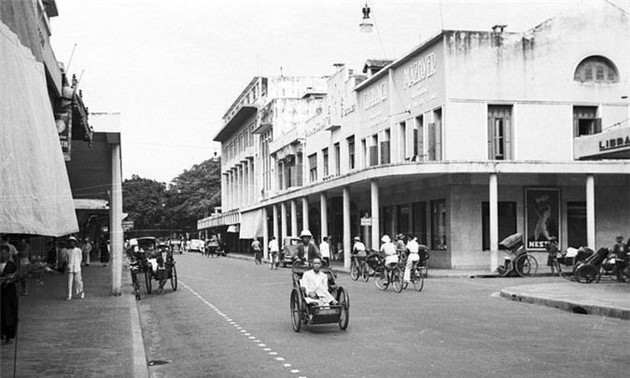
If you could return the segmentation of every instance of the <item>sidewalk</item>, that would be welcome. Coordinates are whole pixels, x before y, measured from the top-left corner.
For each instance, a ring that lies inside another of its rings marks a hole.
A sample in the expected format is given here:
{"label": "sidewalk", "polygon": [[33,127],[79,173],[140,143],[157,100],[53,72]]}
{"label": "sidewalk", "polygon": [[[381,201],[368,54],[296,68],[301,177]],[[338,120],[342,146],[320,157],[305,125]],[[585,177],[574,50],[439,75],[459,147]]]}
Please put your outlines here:
{"label": "sidewalk", "polygon": [[[504,288],[500,292],[501,297],[512,300],[553,307],[580,314],[588,314],[626,319],[630,319],[630,283],[618,283],[604,278],[600,283],[582,284],[575,282],[564,281],[560,283],[548,283],[532,285],[523,285]],[[497,273],[480,270],[436,269],[430,269],[428,279],[441,278],[498,278],[502,276]],[[233,258],[249,260],[254,260],[251,254],[230,252],[227,256]],[[331,264],[335,271],[348,274],[349,270],[343,268],[343,263],[334,260]],[[540,266],[536,277],[551,276],[550,270],[545,266]]]}
{"label": "sidewalk", "polygon": [[43,286],[31,281],[28,296],[20,296],[18,334],[13,343],[1,346],[1,377],[12,377],[14,372],[14,358],[17,346],[16,377],[49,377],[53,376],[100,377],[148,377],[148,371],[135,299],[131,292],[129,271],[124,268],[122,278],[122,295],[118,297],[111,296],[111,266],[104,267],[100,264],[93,264],[83,268],[83,279],[86,296],[84,300],[78,299],[67,301],[67,275],[56,273],[47,274],[42,278]]}
{"label": "sidewalk", "polygon": [[619,318],[630,320],[630,283],[619,283],[606,279],[602,279],[601,283],[581,284],[574,282],[551,283],[534,285],[525,285],[505,288],[500,291],[501,296],[508,299],[553,307],[579,314],[588,314]]}

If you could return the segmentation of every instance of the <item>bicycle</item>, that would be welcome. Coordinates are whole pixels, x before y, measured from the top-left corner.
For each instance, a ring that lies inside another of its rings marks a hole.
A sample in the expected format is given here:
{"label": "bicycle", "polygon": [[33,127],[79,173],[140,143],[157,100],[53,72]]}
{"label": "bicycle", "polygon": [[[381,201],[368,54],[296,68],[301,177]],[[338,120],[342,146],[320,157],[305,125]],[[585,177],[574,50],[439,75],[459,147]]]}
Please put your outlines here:
{"label": "bicycle", "polygon": [[355,254],[351,256],[350,276],[355,282],[361,276],[366,283],[369,278],[369,274],[366,280],[366,273],[368,273],[368,267],[366,266],[365,257],[358,256]]}
{"label": "bicycle", "polygon": [[423,290],[424,284],[425,273],[423,272],[423,268],[419,261],[414,261],[410,271],[410,278],[409,282],[404,282],[404,274],[400,276],[401,284],[403,289],[406,289],[411,282],[415,290],[419,292]]}
{"label": "bicycle", "polygon": [[384,265],[381,265],[377,267],[374,274],[375,278],[375,285],[378,289],[383,291],[387,289],[390,284],[391,283],[394,288],[395,292],[400,293],[403,289],[403,282],[402,278],[404,272],[399,263],[393,263],[388,266]]}

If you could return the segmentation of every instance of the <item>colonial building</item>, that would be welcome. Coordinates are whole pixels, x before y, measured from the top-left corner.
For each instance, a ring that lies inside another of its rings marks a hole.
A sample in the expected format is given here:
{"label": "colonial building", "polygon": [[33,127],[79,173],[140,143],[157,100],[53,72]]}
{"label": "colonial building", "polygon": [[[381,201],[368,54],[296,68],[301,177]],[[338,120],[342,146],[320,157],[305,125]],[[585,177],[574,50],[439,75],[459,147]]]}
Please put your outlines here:
{"label": "colonial building", "polygon": [[[596,248],[613,245],[615,234],[627,234],[630,227],[630,200],[629,119],[630,31],[627,12],[607,2],[593,2],[587,8],[571,9],[523,33],[512,33],[502,24],[486,31],[444,30],[394,62],[368,61],[363,77],[342,66],[329,78],[322,111],[281,134],[294,136],[279,139],[276,123],[270,125],[273,142],[264,158],[271,157],[271,185],[255,180],[255,196],[238,208],[241,214],[259,211],[261,220],[250,226],[263,228],[262,236],[294,234],[307,227],[318,237],[330,234],[346,252],[354,235],[360,235],[370,247],[377,248],[382,234],[411,233],[431,249],[430,266],[445,268],[496,268],[498,241],[517,231],[524,235],[527,248],[542,253],[549,236],[559,237],[562,248],[585,246]],[[285,151],[293,151],[304,175],[301,183],[286,185]],[[235,194],[228,174],[223,196]],[[253,144],[262,147],[264,138]]]}

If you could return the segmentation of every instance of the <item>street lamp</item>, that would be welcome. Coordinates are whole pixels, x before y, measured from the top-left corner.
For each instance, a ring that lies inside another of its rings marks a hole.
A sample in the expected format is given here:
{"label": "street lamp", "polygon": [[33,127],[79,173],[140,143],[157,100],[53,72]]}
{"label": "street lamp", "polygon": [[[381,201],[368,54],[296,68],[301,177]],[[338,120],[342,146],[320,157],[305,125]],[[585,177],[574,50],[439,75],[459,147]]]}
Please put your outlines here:
{"label": "street lamp", "polygon": [[359,26],[360,26],[360,31],[363,32],[368,33],[372,31],[374,25],[371,18],[370,17],[370,13],[371,11],[366,0],[366,2],[362,10],[363,16],[362,20]]}

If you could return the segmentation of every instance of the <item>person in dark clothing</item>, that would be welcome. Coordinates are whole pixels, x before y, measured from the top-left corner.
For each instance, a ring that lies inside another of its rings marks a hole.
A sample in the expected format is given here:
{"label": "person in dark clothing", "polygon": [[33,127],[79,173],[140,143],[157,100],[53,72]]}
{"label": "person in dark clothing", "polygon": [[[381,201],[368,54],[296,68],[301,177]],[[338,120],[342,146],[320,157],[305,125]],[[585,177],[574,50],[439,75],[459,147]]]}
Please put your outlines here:
{"label": "person in dark clothing", "polygon": [[104,267],[105,266],[107,265],[110,259],[109,245],[108,241],[104,238],[100,240],[100,260]]}
{"label": "person in dark clothing", "polygon": [[303,230],[300,235],[300,238],[302,242],[297,249],[297,255],[300,260],[304,261],[311,260],[317,257],[317,258],[321,259],[321,255],[319,250],[312,240],[314,238],[309,230]]}
{"label": "person in dark clothing", "polygon": [[0,248],[0,263],[1,303],[0,308],[1,316],[1,336],[4,343],[10,343],[11,339],[16,338],[18,317],[18,303],[17,284],[18,270],[17,266],[10,255],[10,248],[3,244]]}
{"label": "person in dark clothing", "polygon": [[623,241],[623,236],[619,235],[616,239],[616,243],[613,247],[612,251],[616,256],[615,271],[617,278],[618,282],[625,282],[624,275],[624,271],[628,265],[627,246]]}

